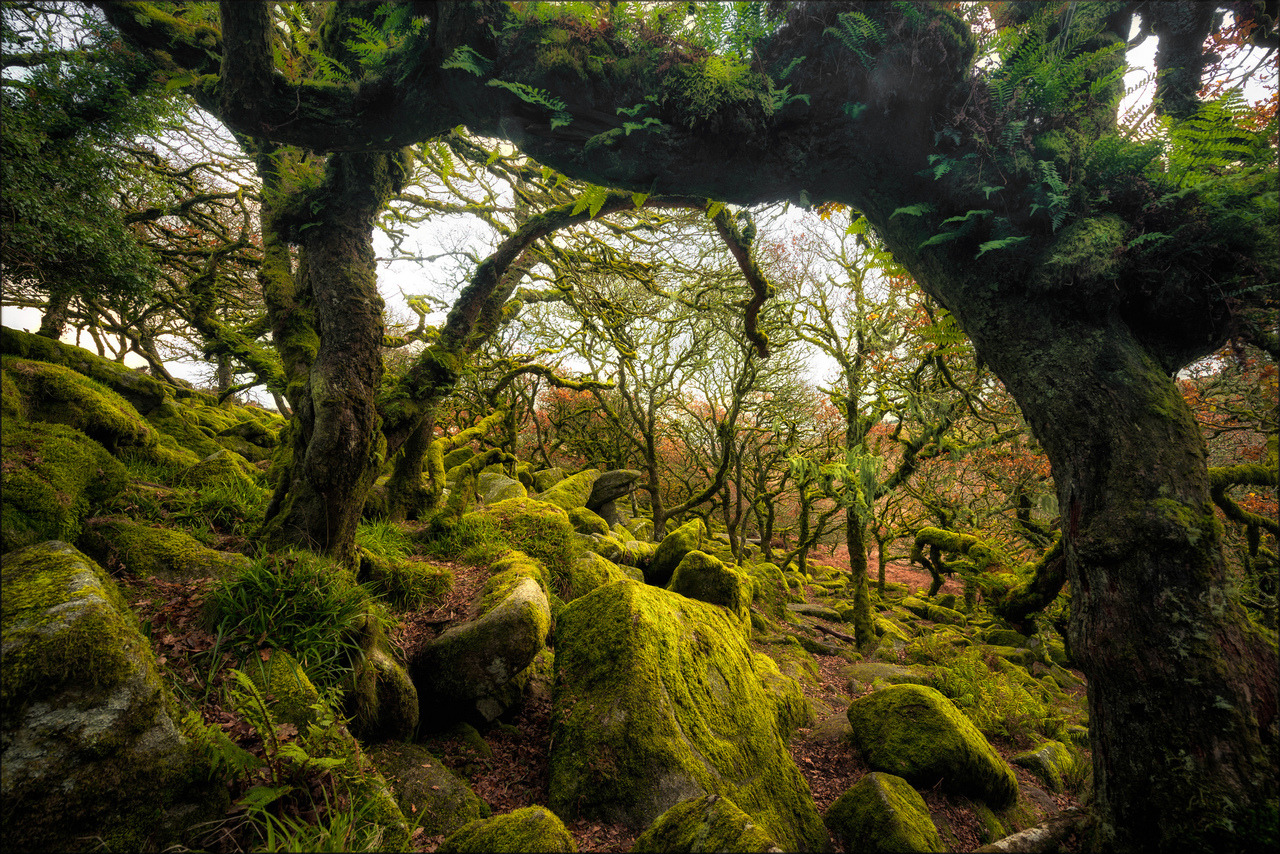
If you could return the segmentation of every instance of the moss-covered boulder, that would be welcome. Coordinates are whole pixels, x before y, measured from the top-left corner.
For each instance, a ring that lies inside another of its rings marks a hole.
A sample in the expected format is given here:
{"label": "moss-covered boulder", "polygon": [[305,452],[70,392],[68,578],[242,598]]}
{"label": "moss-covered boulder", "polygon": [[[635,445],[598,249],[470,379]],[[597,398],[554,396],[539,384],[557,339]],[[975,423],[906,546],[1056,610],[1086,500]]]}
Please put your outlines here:
{"label": "moss-covered boulder", "polygon": [[1016,776],[972,723],[939,691],[922,685],[900,684],[879,690],[853,701],[848,710],[853,742],[871,768],[903,777],[919,788],[928,788],[941,783],[945,790],[985,801],[994,808],[1001,809],[1014,803],[1018,792]]}
{"label": "moss-covered boulder", "polygon": [[348,695],[347,704],[352,732],[365,741],[408,739],[416,729],[420,719],[420,702],[416,688],[405,667],[391,655],[385,643],[378,643],[365,653],[357,682],[357,689]]}
{"label": "moss-covered boulder", "polygon": [[751,583],[743,573],[716,558],[697,550],[688,552],[677,566],[668,585],[668,589],[681,595],[725,608],[745,625],[749,625],[749,609],[751,601]]}
{"label": "moss-covered boulder", "polygon": [[366,748],[366,754],[390,784],[398,805],[404,815],[413,817],[427,836],[449,835],[469,822],[491,816],[490,808],[458,777],[424,747],[410,743],[388,743]]}
{"label": "moss-covered boulder", "polygon": [[615,502],[630,494],[634,484],[641,476],[641,472],[634,470],[613,470],[602,473],[594,482],[586,503],[586,507],[601,516],[611,528],[622,520]]}
{"label": "moss-covered boulder", "polygon": [[271,715],[278,722],[287,722],[302,730],[317,719],[316,705],[320,702],[319,693],[301,665],[291,654],[281,649],[261,650],[241,664],[242,671],[250,678],[266,700]]}
{"label": "moss-covered boulder", "polygon": [[463,854],[485,854],[495,852],[577,852],[577,846],[561,821],[554,813],[542,807],[531,806],[502,815],[470,822],[445,839],[436,851]]}
{"label": "moss-covered boulder", "polygon": [[824,816],[826,824],[848,852],[870,851],[885,852],[939,852],[946,850],[921,795],[904,778],[881,772],[873,772],[863,777],[831,805]]}
{"label": "moss-covered boulder", "polygon": [[566,585],[560,591],[562,598],[567,602],[583,596],[599,587],[619,581],[633,580],[616,564],[593,552],[589,551],[572,562]]}
{"label": "moss-covered boulder", "polygon": [[257,482],[257,470],[244,458],[232,451],[225,449],[219,449],[184,471],[181,475],[181,484],[191,488],[203,488],[216,485],[220,483],[234,484],[236,488],[262,491]]}
{"label": "moss-covered boulder", "polygon": [[544,469],[532,473],[533,486],[533,490],[538,493],[544,492],[565,478],[565,474],[562,468],[556,467]]}
{"label": "moss-covered boulder", "polygon": [[841,677],[850,695],[857,695],[872,687],[881,687],[885,685],[912,684],[936,687],[937,679],[931,668],[920,665],[903,665],[873,661],[860,661],[845,667],[841,673]]}
{"label": "moss-covered boulder", "polygon": [[118,494],[126,485],[128,476],[124,467],[101,446],[76,429],[56,424],[31,423],[5,418],[0,426],[0,553],[53,539],[72,541],[79,535],[83,519],[96,507]]}
{"label": "moss-covered boulder", "polygon": [[161,383],[146,374],[109,359],[104,358],[76,346],[8,327],[0,327],[0,352],[24,359],[61,365],[98,382],[120,395],[144,416],[161,403],[166,398],[166,389]]}
{"label": "moss-covered boulder", "polygon": [[105,517],[89,520],[77,542],[78,547],[104,567],[120,567],[141,578],[155,577],[170,582],[188,581],[199,578],[222,578],[230,576],[248,566],[251,561],[242,554],[211,550],[184,532],[171,528],[161,528],[117,517]]}
{"label": "moss-covered boulder", "polygon": [[451,628],[421,648],[409,662],[409,673],[418,692],[421,720],[433,726],[462,718],[496,719],[519,694],[508,687],[544,647],[549,633],[551,617],[549,601],[543,587],[530,577],[523,577],[505,590],[499,602],[480,618]]}
{"label": "moss-covered boulder", "polygon": [[960,626],[967,625],[967,618],[963,613],[937,604],[913,597],[906,597],[900,602],[900,606],[919,617],[937,623]]}
{"label": "moss-covered boulder", "polygon": [[487,505],[513,498],[525,498],[528,494],[526,489],[519,480],[514,479],[500,473],[483,472],[478,476],[476,494]]}
{"label": "moss-covered boulder", "polygon": [[555,640],[557,674],[550,765],[550,806],[561,814],[622,822],[643,830],[677,802],[710,793],[729,797],[787,850],[822,850],[828,842],[805,781],[793,764],[780,734],[776,704],[758,674],[759,661],[747,644],[740,623],[724,609],[647,585],[616,582],[569,603],[558,619]]}
{"label": "moss-covered boulder", "polygon": [[760,852],[781,851],[776,842],[745,813],[727,798],[714,794],[710,794],[680,802],[663,813],[634,843],[631,852],[653,852],[663,854],[675,854],[707,852]]}
{"label": "moss-covered boulder", "polygon": [[648,566],[656,551],[657,545],[650,542],[638,539],[622,541],[622,549],[615,562],[625,566],[635,567],[641,571],[641,579],[643,579],[643,570]]}
{"label": "moss-covered boulder", "polygon": [[1073,770],[1077,761],[1070,748],[1058,741],[1045,741],[1034,750],[1012,756],[1012,762],[1029,770],[1039,778],[1051,792],[1060,793],[1065,789],[1065,779]]}
{"label": "moss-covered boulder", "polygon": [[567,511],[576,507],[585,507],[586,502],[590,495],[593,484],[601,473],[595,469],[588,469],[560,480],[548,489],[536,496],[539,501],[556,505]]}
{"label": "moss-covered boulder", "polygon": [[23,411],[29,420],[63,424],[77,429],[113,453],[129,448],[146,449],[154,447],[158,441],[158,434],[142,417],[132,405],[113,391],[69,368],[42,362],[24,360],[5,356],[1,362],[21,394]]}
{"label": "moss-covered boulder", "polygon": [[763,653],[753,653],[756,672],[762,684],[773,699],[778,725],[779,733],[784,740],[790,739],[798,729],[812,725],[815,718],[814,708],[805,696],[798,679],[785,672],[774,658]]}
{"label": "moss-covered boulder", "polygon": [[612,534],[607,522],[592,511],[584,507],[568,508],[568,514],[575,531],[581,534],[608,536]]}
{"label": "moss-covered boulder", "polygon": [[0,576],[3,584],[0,683],[0,767],[0,843],[6,851],[93,850],[104,844],[109,850],[159,850],[177,842],[190,842],[186,829],[220,815],[227,803],[223,781],[212,779],[212,769],[180,732],[175,720],[177,708],[161,681],[153,653],[107,572],[66,543],[50,541],[6,554]]}
{"label": "moss-covered boulder", "polygon": [[646,583],[664,588],[670,581],[677,566],[689,552],[701,549],[705,538],[705,528],[701,519],[695,518],[667,534],[658,546],[653,556],[644,570]]}

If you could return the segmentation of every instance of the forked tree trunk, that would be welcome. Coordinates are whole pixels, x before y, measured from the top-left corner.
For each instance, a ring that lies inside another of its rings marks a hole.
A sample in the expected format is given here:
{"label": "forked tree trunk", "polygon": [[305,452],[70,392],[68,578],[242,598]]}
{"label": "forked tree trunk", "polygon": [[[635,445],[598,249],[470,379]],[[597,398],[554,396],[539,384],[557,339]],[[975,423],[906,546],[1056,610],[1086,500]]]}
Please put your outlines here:
{"label": "forked tree trunk", "polygon": [[1275,821],[1276,651],[1254,627],[1230,589],[1221,552],[1220,527],[1210,501],[1204,440],[1174,382],[1118,319],[1092,328],[1038,306],[1004,301],[996,321],[968,326],[988,333],[975,342],[1014,395],[1050,459],[1062,512],[1071,602],[1070,642],[1088,682],[1098,847],[1103,850],[1237,850],[1240,838]]}

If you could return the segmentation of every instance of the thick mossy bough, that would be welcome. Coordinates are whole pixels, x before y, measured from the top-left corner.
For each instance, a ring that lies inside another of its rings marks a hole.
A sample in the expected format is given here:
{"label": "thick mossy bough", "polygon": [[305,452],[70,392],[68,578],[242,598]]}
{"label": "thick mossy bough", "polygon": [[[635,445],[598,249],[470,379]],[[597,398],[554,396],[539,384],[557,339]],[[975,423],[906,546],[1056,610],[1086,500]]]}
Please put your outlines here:
{"label": "thick mossy bough", "polygon": [[397,802],[403,814],[412,817],[427,836],[437,836],[450,834],[472,821],[489,817],[491,813],[489,806],[481,799],[458,777],[424,747],[410,743],[388,743],[365,748],[366,754],[391,785]]}
{"label": "thick mossy bough", "polygon": [[917,787],[928,788],[941,783],[944,790],[982,800],[995,809],[1002,809],[1015,803],[1018,792],[1017,780],[1013,772],[978,729],[939,691],[922,685],[898,684],[853,700],[847,713],[852,727],[852,742],[871,768],[903,777]]}
{"label": "thick mossy bough", "polygon": [[89,519],[77,542],[79,548],[103,566],[119,567],[141,578],[155,577],[168,582],[180,582],[203,578],[224,578],[244,569],[251,562],[242,554],[212,550],[181,530],[161,528],[119,517]]}
{"label": "thick mossy bough", "polygon": [[445,839],[436,851],[463,854],[483,854],[508,852],[577,852],[577,846],[557,815],[542,807],[530,806],[502,815],[470,822]]}
{"label": "thick mossy bough", "polygon": [[3,503],[0,512],[0,553],[49,540],[74,541],[80,532],[83,519],[98,505],[117,495],[126,485],[128,478],[125,468],[101,446],[74,428],[56,424],[30,423],[6,417],[0,424],[0,499]]}
{"label": "thick mossy bough", "polygon": [[0,840],[5,851],[96,850],[157,850],[187,839],[188,828],[220,816],[228,803],[224,784],[177,727],[177,707],[162,682],[152,650],[112,580],[99,566],[64,542],[49,542],[6,553],[0,575],[3,585],[3,663],[0,675],[3,762]]}
{"label": "thick mossy bough", "polygon": [[658,546],[644,571],[646,583],[664,588],[670,581],[675,569],[687,554],[702,547],[706,533],[705,527],[701,519],[695,518],[666,535]]}
{"label": "thick mossy bough", "polygon": [[771,661],[750,651],[740,623],[723,609],[651,586],[625,582],[604,586],[569,604],[558,618],[555,636],[557,679],[554,695],[549,805],[560,814],[621,822],[641,831],[679,801],[709,793],[729,797],[787,850],[825,850],[829,841],[805,781],[792,762],[781,735],[776,701],[761,680],[761,669],[777,672]]}
{"label": "thick mossy bough", "polygon": [[826,824],[849,852],[868,850],[884,852],[941,852],[946,850],[921,795],[904,778],[881,772],[873,772],[864,776],[831,805],[824,816]]}
{"label": "thick mossy bough", "polygon": [[680,802],[663,813],[634,843],[631,852],[652,852],[656,854],[700,854],[704,852],[774,852],[782,850],[770,836],[729,799],[715,794],[710,794]]}

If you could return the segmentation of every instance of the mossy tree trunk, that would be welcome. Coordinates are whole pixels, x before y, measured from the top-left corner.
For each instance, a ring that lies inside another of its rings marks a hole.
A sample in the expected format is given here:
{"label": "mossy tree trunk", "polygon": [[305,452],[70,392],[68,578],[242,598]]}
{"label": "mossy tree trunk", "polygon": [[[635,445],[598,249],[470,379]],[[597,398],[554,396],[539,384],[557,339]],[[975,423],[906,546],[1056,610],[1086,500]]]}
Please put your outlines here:
{"label": "mossy tree trunk", "polygon": [[404,164],[398,154],[333,154],[327,162],[323,182],[312,191],[294,194],[283,216],[291,237],[299,243],[301,259],[296,282],[314,316],[314,338],[304,329],[299,333],[318,343],[303,387],[290,397],[295,416],[291,428],[292,462],[278,489],[262,534],[272,546],[298,546],[329,553],[343,563],[355,564],[355,532],[368,490],[376,477],[385,452],[375,398],[382,375],[383,302],[378,291],[372,233],[375,219],[404,176]]}

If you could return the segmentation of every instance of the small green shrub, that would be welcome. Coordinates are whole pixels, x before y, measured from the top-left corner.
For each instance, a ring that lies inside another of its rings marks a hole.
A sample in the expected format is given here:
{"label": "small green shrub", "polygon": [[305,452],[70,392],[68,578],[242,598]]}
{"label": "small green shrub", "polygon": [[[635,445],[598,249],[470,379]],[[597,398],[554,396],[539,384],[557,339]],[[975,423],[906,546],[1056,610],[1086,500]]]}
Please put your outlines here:
{"label": "small green shrub", "polygon": [[372,614],[376,619],[383,616],[365,589],[356,584],[350,573],[323,557],[305,552],[264,554],[230,580],[217,584],[210,600],[215,622],[230,634],[239,634],[251,653],[262,645],[277,646],[292,652],[314,683],[322,689],[338,685],[362,653],[356,639]]}
{"label": "small green shrub", "polygon": [[428,555],[442,559],[456,560],[475,565],[490,563],[512,547],[496,520],[482,513],[468,513],[456,521],[438,517],[433,518],[420,535],[419,544]]}
{"label": "small green shrub", "polygon": [[249,536],[263,520],[269,500],[269,493],[246,480],[229,476],[220,478],[187,493],[185,499],[180,501],[174,512],[174,520],[190,528],[198,539],[202,539],[198,532],[216,531],[237,536]]}

